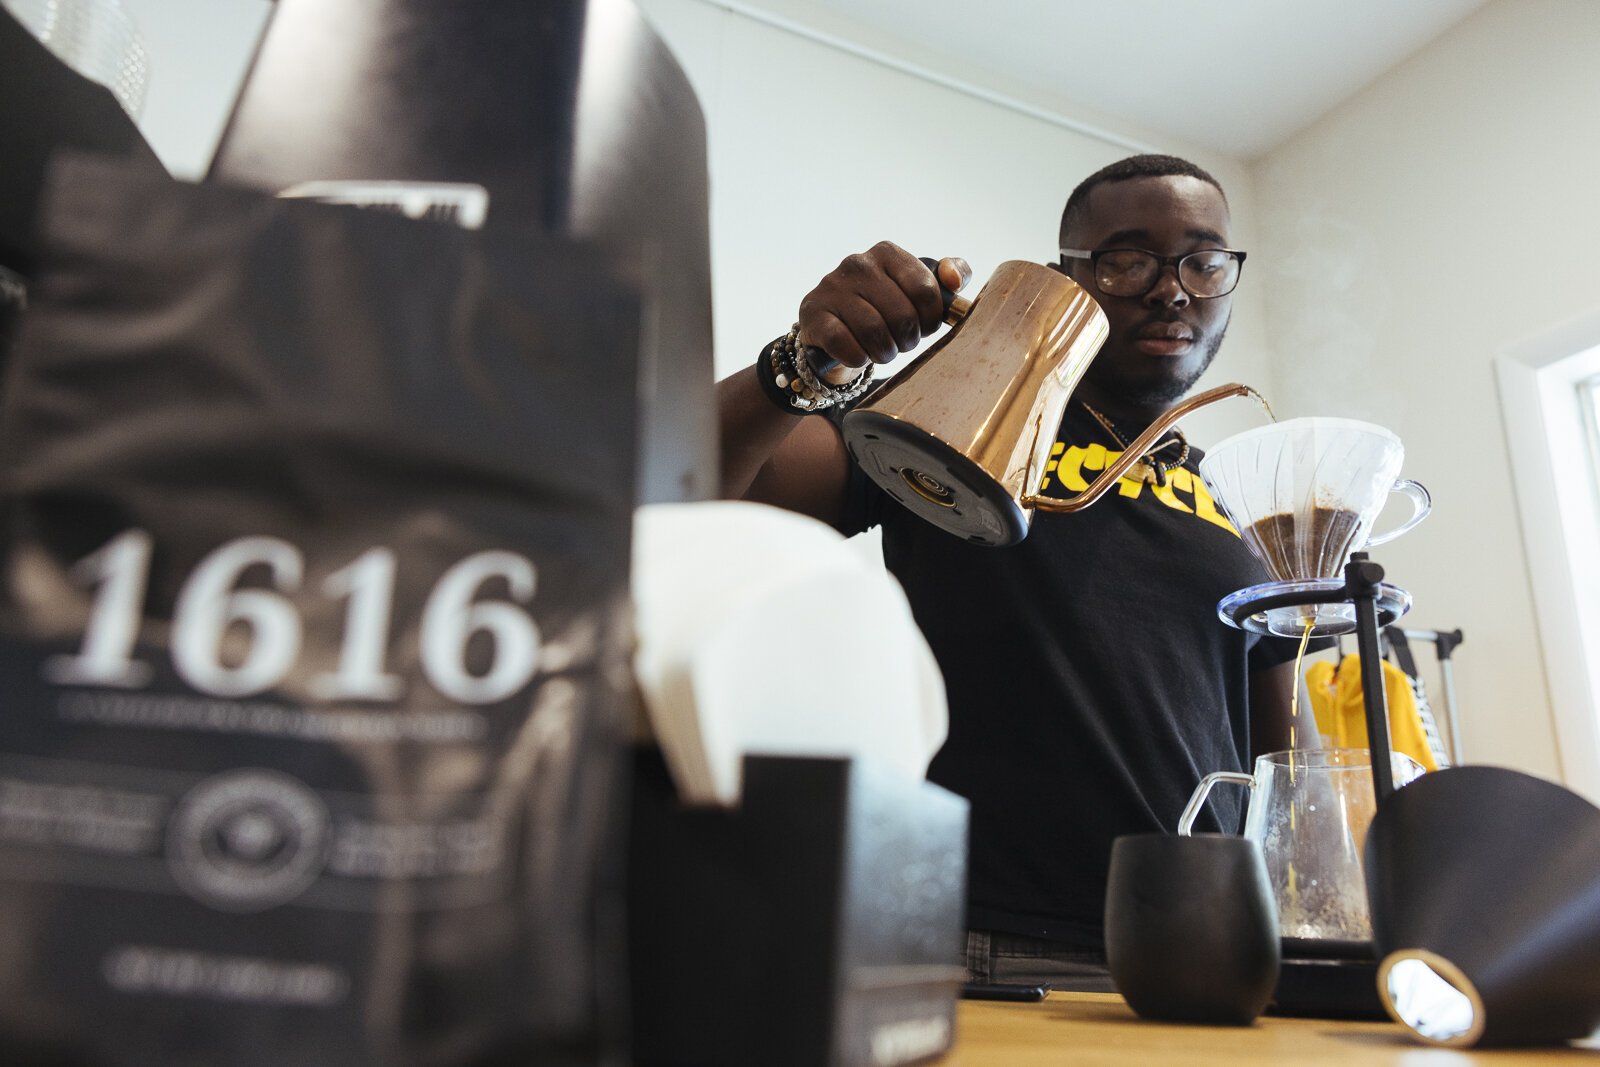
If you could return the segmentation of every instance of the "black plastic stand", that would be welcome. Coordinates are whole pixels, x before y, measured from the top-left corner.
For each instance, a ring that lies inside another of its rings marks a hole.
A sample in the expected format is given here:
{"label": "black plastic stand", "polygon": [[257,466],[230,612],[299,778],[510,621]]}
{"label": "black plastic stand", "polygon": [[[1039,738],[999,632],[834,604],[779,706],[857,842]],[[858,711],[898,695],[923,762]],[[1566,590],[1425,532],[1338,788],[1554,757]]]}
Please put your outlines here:
{"label": "black plastic stand", "polygon": [[[1274,592],[1247,598],[1241,593],[1224,601],[1220,615],[1230,624],[1247,629],[1247,620],[1259,613],[1282,607],[1340,602],[1350,602],[1354,609],[1361,676],[1376,803],[1380,806],[1394,792],[1385,689],[1378,635],[1381,627],[1396,622],[1409,604],[1409,594],[1382,584],[1385,570],[1363,552],[1354,552],[1344,569],[1344,586],[1296,592]],[[1380,610],[1379,602],[1386,591],[1404,598],[1399,606]]]}
{"label": "black plastic stand", "polygon": [[1386,694],[1382,674],[1382,655],[1379,648],[1376,603],[1378,587],[1384,576],[1383,568],[1362,552],[1353,553],[1345,568],[1346,596],[1353,604],[1356,616],[1357,638],[1367,729],[1376,804],[1380,807],[1394,791],[1387,716]]}

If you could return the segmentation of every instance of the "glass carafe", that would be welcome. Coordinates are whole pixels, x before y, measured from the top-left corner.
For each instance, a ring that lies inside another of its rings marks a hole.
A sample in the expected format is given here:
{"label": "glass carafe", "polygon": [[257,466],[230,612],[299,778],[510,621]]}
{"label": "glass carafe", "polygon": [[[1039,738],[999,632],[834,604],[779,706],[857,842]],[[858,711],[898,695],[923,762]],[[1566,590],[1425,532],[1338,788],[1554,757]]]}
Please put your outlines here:
{"label": "glass carafe", "polygon": [[[1243,784],[1251,789],[1243,835],[1258,842],[1262,850],[1284,937],[1357,942],[1372,938],[1362,859],[1367,829],[1376,811],[1370,755],[1365,749],[1309,749],[1268,753],[1255,760],[1254,773],[1214,772],[1201,780],[1180,818],[1179,835],[1188,835],[1211,789],[1220,782]],[[1409,755],[1391,753],[1393,776],[1397,788],[1425,772]]]}

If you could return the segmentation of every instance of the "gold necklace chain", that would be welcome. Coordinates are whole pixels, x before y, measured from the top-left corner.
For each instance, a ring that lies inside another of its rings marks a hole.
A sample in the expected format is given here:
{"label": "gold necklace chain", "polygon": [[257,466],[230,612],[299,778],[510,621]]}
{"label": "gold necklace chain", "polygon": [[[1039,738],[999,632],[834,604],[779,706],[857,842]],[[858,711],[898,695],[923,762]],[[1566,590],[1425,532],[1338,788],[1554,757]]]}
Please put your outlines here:
{"label": "gold necklace chain", "polygon": [[[1166,486],[1166,475],[1172,470],[1181,467],[1190,455],[1190,444],[1179,428],[1172,427],[1173,436],[1161,442],[1145,453],[1141,458],[1157,485]],[[1080,404],[1112,437],[1125,452],[1130,446],[1130,442],[1125,440],[1109,419],[1080,397]],[[1169,463],[1156,458],[1156,454],[1176,443],[1181,445],[1181,450],[1177,458]]]}

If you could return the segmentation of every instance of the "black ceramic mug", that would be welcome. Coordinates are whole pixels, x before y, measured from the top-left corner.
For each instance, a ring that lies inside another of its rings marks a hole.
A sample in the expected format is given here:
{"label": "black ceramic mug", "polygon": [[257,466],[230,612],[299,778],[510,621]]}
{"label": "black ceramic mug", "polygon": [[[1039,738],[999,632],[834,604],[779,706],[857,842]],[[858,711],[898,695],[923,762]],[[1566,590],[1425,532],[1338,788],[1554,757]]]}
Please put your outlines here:
{"label": "black ceramic mug", "polygon": [[1231,835],[1137,834],[1117,837],[1112,850],[1105,918],[1105,933],[1109,970],[1118,990],[1137,1014],[1150,1019],[1248,1025],[1265,1008],[1273,993],[1281,961],[1278,915],[1259,845],[1253,840]]}

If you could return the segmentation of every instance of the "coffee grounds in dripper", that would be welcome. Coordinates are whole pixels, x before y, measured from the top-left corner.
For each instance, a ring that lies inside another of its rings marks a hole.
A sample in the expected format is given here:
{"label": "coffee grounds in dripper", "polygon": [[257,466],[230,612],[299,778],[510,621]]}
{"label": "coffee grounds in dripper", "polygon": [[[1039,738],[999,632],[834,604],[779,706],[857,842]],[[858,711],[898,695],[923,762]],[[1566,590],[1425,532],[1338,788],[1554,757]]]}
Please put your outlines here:
{"label": "coffee grounds in dripper", "polygon": [[1334,577],[1360,532],[1361,518],[1359,513],[1349,509],[1313,506],[1307,514],[1285,512],[1268,516],[1241,530],[1241,535],[1247,546],[1266,566],[1274,578],[1284,580]]}

